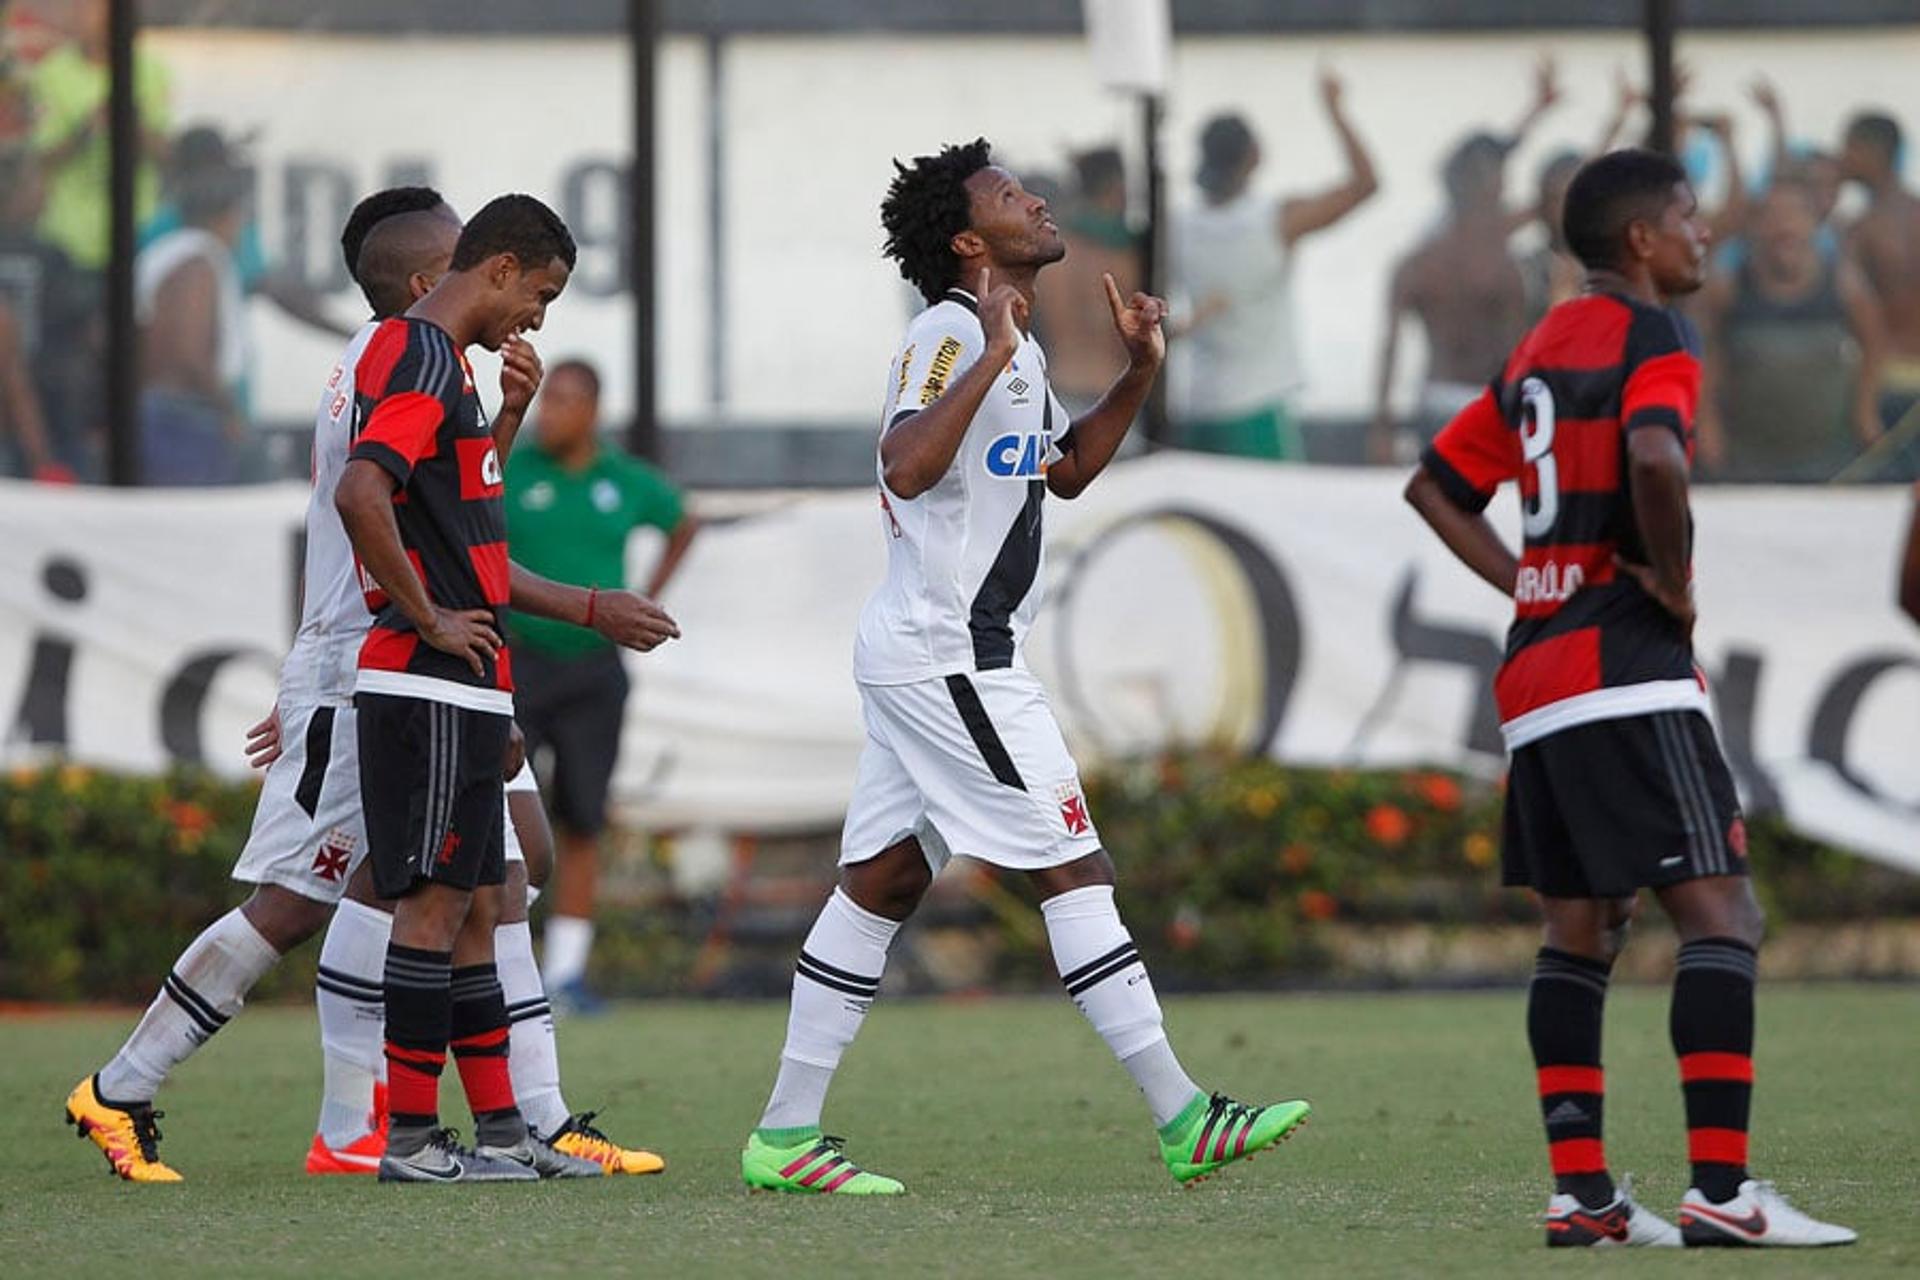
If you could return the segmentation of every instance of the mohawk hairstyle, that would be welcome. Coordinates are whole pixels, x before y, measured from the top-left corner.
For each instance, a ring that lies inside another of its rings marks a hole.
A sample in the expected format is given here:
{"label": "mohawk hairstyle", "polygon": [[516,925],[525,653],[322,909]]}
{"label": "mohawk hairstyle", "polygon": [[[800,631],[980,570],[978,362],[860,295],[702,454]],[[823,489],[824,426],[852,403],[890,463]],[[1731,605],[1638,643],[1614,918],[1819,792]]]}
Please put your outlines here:
{"label": "mohawk hairstyle", "polygon": [[360,252],[369,233],[375,225],[389,217],[401,214],[428,210],[440,207],[446,202],[438,191],[425,186],[404,186],[385,189],[368,196],[355,206],[342,232],[341,247],[349,276],[357,281]]}
{"label": "mohawk hairstyle", "polygon": [[938,301],[945,290],[956,283],[960,264],[950,245],[951,238],[970,227],[970,204],[965,181],[990,163],[991,146],[985,138],[976,138],[972,143],[945,145],[937,155],[915,157],[910,167],[894,160],[896,171],[881,206],[881,221],[887,236],[882,252],[897,262],[902,276],[916,287],[930,303]]}

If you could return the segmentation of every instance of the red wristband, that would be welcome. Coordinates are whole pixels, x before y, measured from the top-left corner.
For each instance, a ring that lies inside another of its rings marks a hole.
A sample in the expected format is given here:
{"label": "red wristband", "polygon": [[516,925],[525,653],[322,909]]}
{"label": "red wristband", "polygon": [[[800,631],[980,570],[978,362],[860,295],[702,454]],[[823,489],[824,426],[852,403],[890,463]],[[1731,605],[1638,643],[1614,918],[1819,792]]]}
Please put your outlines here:
{"label": "red wristband", "polygon": [[592,627],[594,620],[598,586],[589,588],[585,621],[584,626]]}

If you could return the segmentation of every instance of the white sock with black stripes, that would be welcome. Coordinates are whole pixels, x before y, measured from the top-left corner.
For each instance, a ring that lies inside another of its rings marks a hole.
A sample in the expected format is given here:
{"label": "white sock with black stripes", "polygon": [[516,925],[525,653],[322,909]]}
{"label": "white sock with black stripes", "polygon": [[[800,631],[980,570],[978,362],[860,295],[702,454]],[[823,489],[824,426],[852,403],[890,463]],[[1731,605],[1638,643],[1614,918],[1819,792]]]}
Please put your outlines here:
{"label": "white sock with black stripes", "polygon": [[392,916],[349,898],[338,905],[324,937],[316,980],[316,998],[323,1054],[323,1096],[317,1129],[324,1143],[336,1149],[345,1147],[372,1131],[375,1085],[384,1076],[385,962],[392,926]]}
{"label": "white sock with black stripes", "polygon": [[123,1046],[98,1074],[97,1093],[108,1103],[149,1103],[172,1070],[215,1034],[242,1007],[245,993],[279,960],[279,954],[236,907],[207,928],[181,954],[149,1008]]}
{"label": "white sock with black stripes", "polygon": [[1112,885],[1093,885],[1056,895],[1041,905],[1057,968],[1070,996],[1106,1042],[1144,1094],[1157,1127],[1166,1125],[1192,1101],[1199,1091],[1174,1054],[1164,1032],[1161,1008],[1138,952],[1116,909]]}
{"label": "white sock with black stripes", "polygon": [[510,1029],[510,1073],[517,1102],[526,1122],[541,1136],[552,1137],[572,1115],[561,1093],[557,1042],[553,1018],[535,958],[530,924],[523,920],[495,927],[495,960],[506,1003]]}
{"label": "white sock with black stripes", "polygon": [[799,1135],[780,1131],[817,1130],[828,1087],[846,1048],[855,1037],[878,990],[890,945],[901,924],[864,910],[836,886],[803,944],[796,970],[787,1036],[781,1053],[779,1073],[759,1126],[765,1140],[789,1146],[780,1139]]}

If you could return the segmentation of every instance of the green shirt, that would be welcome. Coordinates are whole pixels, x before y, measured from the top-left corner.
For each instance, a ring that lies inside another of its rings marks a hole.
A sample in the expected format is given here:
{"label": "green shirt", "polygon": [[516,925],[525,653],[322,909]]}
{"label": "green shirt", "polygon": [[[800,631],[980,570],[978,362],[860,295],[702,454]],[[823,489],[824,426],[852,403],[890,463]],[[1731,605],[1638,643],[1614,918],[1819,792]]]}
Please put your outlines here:
{"label": "green shirt", "polygon": [[[568,471],[535,442],[512,453],[505,474],[509,545],[513,560],[532,572],[559,582],[617,590],[625,585],[625,555],[629,536],[635,528],[652,527],[670,534],[683,518],[683,496],[661,472],[644,462],[614,450],[602,449],[585,469]],[[575,657],[609,647],[611,643],[590,629],[515,613],[511,616],[511,643],[550,657]]]}
{"label": "green shirt", "polygon": [[[42,237],[64,250],[78,267],[96,271],[105,269],[110,253],[110,145],[105,128],[97,128],[66,163],[45,173],[46,193],[39,229]],[[45,56],[31,73],[31,91],[37,116],[33,144],[40,153],[56,148],[94,120],[108,98],[108,68],[91,62],[74,45],[66,45]],[[145,131],[168,130],[168,77],[162,65],[151,56],[136,51],[134,67],[134,93],[138,120]],[[147,218],[157,203],[158,184],[154,164],[143,158],[136,168],[135,219]]]}

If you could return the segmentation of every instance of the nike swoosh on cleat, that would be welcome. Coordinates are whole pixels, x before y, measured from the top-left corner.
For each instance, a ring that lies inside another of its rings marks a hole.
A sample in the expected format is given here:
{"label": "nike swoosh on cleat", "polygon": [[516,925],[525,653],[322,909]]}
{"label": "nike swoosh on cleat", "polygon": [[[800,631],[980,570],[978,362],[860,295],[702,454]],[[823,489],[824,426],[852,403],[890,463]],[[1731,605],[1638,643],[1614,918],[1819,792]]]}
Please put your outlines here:
{"label": "nike swoosh on cleat", "polygon": [[1611,1214],[1598,1218],[1583,1212],[1575,1211],[1561,1221],[1580,1226],[1595,1234],[1619,1241],[1626,1241],[1629,1236],[1627,1220],[1624,1214]]}
{"label": "nike swoosh on cleat", "polygon": [[1702,1215],[1717,1225],[1721,1225],[1757,1238],[1766,1232],[1768,1224],[1764,1211],[1757,1208],[1744,1218],[1735,1218],[1700,1204],[1686,1205],[1683,1215]]}

